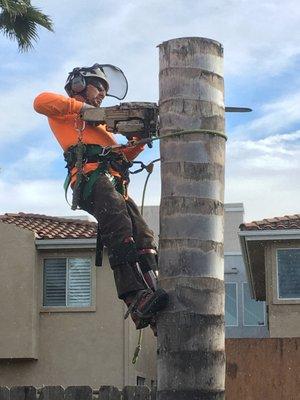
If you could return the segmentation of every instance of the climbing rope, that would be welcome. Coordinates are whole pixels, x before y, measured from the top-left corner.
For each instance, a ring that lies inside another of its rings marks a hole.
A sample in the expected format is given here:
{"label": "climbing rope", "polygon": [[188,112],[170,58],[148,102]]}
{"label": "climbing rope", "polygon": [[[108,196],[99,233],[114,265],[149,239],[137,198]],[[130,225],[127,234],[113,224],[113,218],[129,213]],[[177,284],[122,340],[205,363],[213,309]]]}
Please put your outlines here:
{"label": "climbing rope", "polygon": [[186,134],[190,134],[205,133],[210,134],[215,136],[219,136],[223,138],[227,139],[227,137],[224,132],[219,131],[215,130],[205,129],[187,129],[185,130],[177,131],[172,133],[166,134],[162,136],[158,136],[153,138],[152,141],[156,140],[160,140],[166,138],[184,135]]}
{"label": "climbing rope", "polygon": [[[145,169],[148,173],[144,184],[142,197],[141,208],[141,214],[143,217],[144,207],[145,195],[149,179],[154,169],[154,163],[155,163],[161,160],[159,158],[152,161],[147,165],[143,164],[144,163],[138,162],[141,164],[141,168],[138,170],[132,172],[132,173],[136,173],[140,172]],[[142,347],[142,340],[143,334],[141,329],[139,332],[138,343],[135,349],[132,361],[132,364],[135,364],[139,356],[140,351]]]}

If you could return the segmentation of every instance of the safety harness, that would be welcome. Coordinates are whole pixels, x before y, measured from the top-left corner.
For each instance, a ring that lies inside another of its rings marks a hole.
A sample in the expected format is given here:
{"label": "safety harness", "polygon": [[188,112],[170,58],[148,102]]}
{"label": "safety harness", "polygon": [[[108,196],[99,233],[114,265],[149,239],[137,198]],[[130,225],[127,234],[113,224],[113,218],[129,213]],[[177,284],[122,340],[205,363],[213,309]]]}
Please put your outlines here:
{"label": "safety harness", "polygon": [[[133,164],[127,160],[123,154],[112,151],[109,147],[103,147],[99,145],[89,144],[78,142],[76,145],[72,146],[64,153],[64,157],[67,164],[68,174],[66,180],[65,191],[70,184],[73,168],[77,167],[76,180],[73,190],[73,194],[72,209],[74,210],[80,207],[81,202],[84,202],[88,199],[92,192],[93,187],[97,179],[100,174],[105,174],[115,187],[118,192],[124,196],[127,196],[127,187],[129,180],[129,174],[128,170]],[[98,163],[100,165],[94,170],[86,174],[83,170],[85,165],[88,163]],[[121,178],[115,177],[110,172],[112,169],[120,174]]]}

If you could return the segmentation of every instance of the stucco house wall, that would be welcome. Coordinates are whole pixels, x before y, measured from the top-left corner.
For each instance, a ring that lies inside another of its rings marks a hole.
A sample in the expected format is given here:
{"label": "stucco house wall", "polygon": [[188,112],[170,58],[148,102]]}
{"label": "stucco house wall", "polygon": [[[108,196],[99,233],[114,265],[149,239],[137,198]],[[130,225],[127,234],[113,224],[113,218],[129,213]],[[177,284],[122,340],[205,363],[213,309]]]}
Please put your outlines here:
{"label": "stucco house wall", "polygon": [[37,294],[36,257],[35,241],[35,237],[32,231],[22,229],[13,225],[8,225],[0,222],[0,241],[1,245],[0,254],[0,323],[1,327],[0,356],[1,359],[38,359],[38,353],[39,327],[38,321]]}

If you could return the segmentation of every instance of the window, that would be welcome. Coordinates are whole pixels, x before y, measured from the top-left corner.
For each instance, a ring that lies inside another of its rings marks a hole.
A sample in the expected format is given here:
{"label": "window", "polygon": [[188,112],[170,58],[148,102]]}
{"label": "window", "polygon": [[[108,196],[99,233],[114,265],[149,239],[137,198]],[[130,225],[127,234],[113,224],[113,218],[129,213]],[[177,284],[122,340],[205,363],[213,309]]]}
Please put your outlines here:
{"label": "window", "polygon": [[145,380],[147,379],[143,378],[145,377],[137,376],[137,386],[144,386],[145,384]]}
{"label": "window", "polygon": [[237,309],[237,284],[235,283],[225,283],[225,325],[228,326],[237,326],[238,324]]}
{"label": "window", "polygon": [[265,325],[265,303],[261,301],[257,301],[251,298],[250,291],[248,283],[243,283],[243,310],[244,326],[254,326]]}
{"label": "window", "polygon": [[278,279],[278,295],[280,299],[300,299],[300,249],[281,249],[277,251],[277,257]]}
{"label": "window", "polygon": [[43,287],[43,306],[83,307],[87,307],[91,306],[91,260],[87,258],[50,258],[44,260]]}

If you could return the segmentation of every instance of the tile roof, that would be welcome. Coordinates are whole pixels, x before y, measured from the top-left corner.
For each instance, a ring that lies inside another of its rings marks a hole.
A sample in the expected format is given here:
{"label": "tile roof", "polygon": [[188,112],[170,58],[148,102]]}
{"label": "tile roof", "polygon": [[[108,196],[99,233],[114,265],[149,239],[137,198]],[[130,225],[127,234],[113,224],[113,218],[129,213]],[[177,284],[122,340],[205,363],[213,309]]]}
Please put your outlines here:
{"label": "tile roof", "polygon": [[244,223],[239,226],[241,231],[270,230],[283,230],[300,229],[300,214],[296,214],[294,215],[264,219],[260,221],[253,221],[249,223]]}
{"label": "tile roof", "polygon": [[96,238],[97,234],[97,223],[93,222],[59,217],[54,217],[37,214],[28,214],[20,212],[16,214],[8,213],[0,216],[0,222],[17,225],[18,226],[33,231],[36,235],[36,239],[85,239]]}

